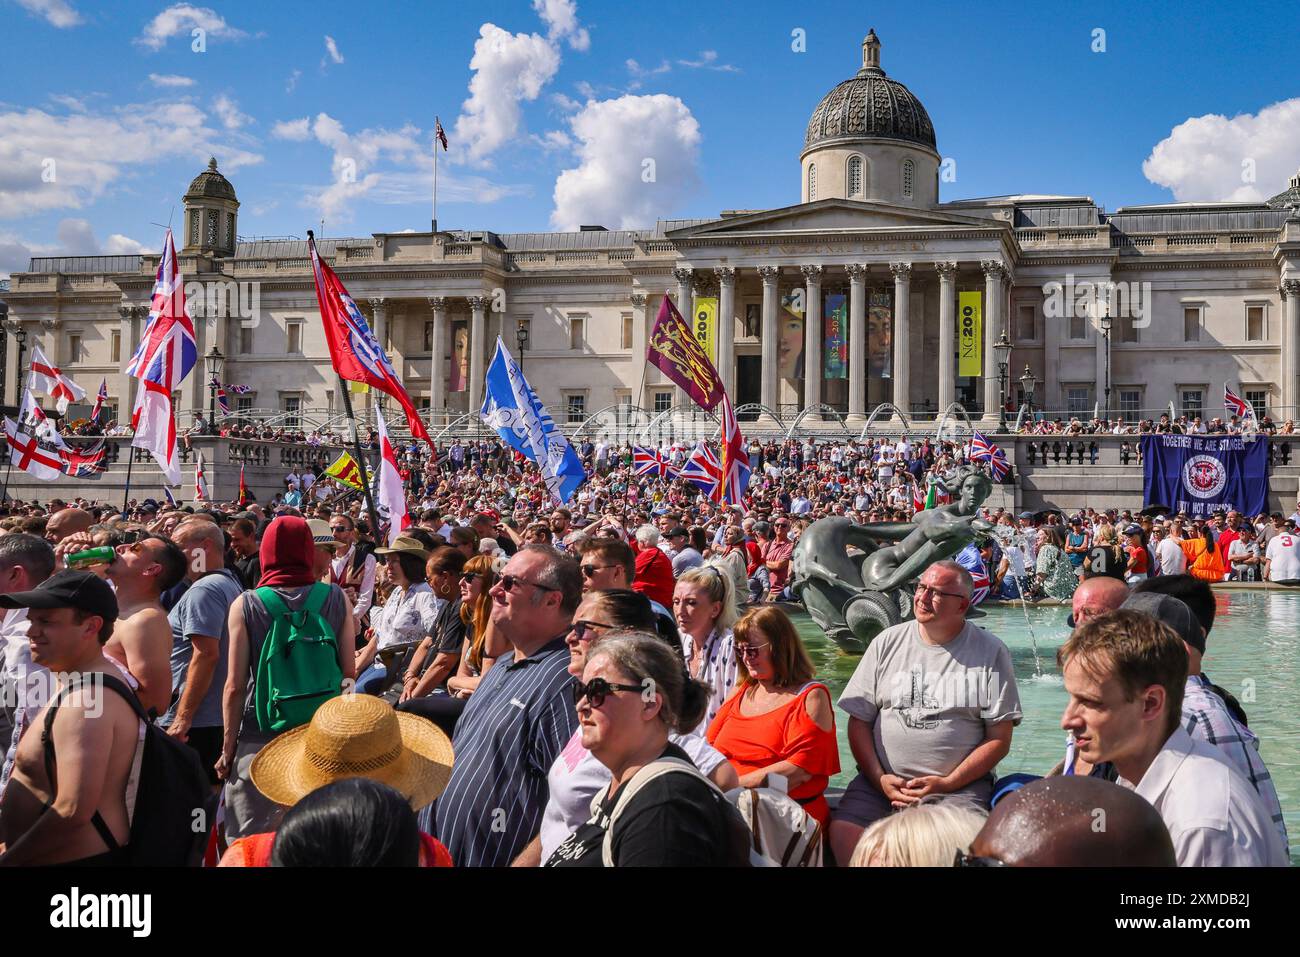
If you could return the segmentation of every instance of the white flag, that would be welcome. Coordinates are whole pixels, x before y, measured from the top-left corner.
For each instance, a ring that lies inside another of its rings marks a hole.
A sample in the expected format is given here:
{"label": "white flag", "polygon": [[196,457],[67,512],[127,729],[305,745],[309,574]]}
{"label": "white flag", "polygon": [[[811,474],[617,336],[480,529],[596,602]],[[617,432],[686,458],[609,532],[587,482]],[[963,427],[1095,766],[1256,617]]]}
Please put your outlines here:
{"label": "white flag", "polygon": [[406,498],[398,468],[395,453],[389,438],[382,413],[375,407],[381,456],[378,467],[377,496],[377,510],[386,511],[390,522],[388,542],[389,547],[411,523],[406,504]]}
{"label": "white flag", "polygon": [[148,380],[139,380],[132,418],[134,433],[131,443],[132,447],[145,449],[151,452],[171,486],[181,485],[181,473],[175,424],[170,395],[161,385]]}

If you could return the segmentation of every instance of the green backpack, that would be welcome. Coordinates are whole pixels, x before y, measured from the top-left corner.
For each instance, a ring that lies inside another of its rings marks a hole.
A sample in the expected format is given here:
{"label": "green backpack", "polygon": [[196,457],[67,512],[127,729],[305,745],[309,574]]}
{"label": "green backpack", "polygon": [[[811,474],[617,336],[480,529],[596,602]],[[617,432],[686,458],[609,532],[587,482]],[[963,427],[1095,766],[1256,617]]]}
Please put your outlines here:
{"label": "green backpack", "polygon": [[264,640],[255,673],[254,711],[260,729],[265,732],[282,732],[308,723],[323,702],[340,694],[343,676],[339,663],[335,631],[321,613],[330,585],[315,583],[301,612],[292,612],[277,593],[269,587],[257,588],[255,593],[265,607],[271,621],[271,628]]}

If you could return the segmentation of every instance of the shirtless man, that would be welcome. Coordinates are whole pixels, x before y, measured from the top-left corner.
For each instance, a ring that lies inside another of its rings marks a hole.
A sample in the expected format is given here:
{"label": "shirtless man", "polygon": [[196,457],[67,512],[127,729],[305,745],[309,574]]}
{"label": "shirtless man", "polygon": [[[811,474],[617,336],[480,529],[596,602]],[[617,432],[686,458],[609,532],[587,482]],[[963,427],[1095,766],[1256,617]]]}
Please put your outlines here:
{"label": "shirtless man", "polygon": [[[41,709],[19,742],[15,766],[0,806],[1,865],[120,864],[130,834],[125,789],[139,739],[140,723],[128,701],[103,687],[95,675],[117,676],[117,668],[103,655],[103,645],[112,633],[118,610],[112,590],[104,580],[86,572],[62,571],[32,590],[0,596],[0,607],[27,609],[32,660],[57,677],[58,705],[52,727],[56,788],[50,785],[42,739],[50,704]],[[115,851],[102,835],[106,830],[119,847]],[[64,694],[70,683],[79,687]]]}
{"label": "shirtless man", "polygon": [[137,696],[145,709],[161,715],[168,711],[172,693],[170,661],[173,644],[173,634],[167,615],[160,602],[161,594],[175,585],[186,575],[189,563],[185,555],[172,541],[150,536],[131,544],[118,546],[116,559],[107,567],[107,577],[115,585],[120,613],[111,638],[104,648],[104,654],[122,666],[129,676],[128,684],[137,685]]}

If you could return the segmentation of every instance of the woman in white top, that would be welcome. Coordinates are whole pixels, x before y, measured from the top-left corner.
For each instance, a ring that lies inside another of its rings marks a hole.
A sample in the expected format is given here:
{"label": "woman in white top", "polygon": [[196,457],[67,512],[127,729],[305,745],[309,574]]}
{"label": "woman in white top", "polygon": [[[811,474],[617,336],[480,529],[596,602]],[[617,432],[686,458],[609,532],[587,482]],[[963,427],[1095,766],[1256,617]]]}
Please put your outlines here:
{"label": "woman in white top", "polygon": [[[591,800],[611,779],[611,771],[582,746],[580,727],[557,757],[548,774],[548,802],[544,812],[539,834],[514,863],[518,866],[537,866],[549,859],[554,850],[591,815]],[[571,657],[569,672],[580,679],[592,648],[609,633],[635,631],[656,635],[670,645],[677,647],[677,635],[663,633],[663,627],[671,632],[672,625],[654,613],[648,599],[642,594],[627,590],[596,590],[585,594],[573,617],[573,626],[566,639]],[[669,740],[684,750],[699,770],[725,791],[739,786],[739,778],[733,766],[696,731],[686,735],[670,734]]]}
{"label": "woman in white top", "polygon": [[419,641],[435,633],[435,623],[443,602],[435,596],[426,579],[425,565],[428,553],[419,540],[402,536],[395,541],[392,547],[375,549],[375,554],[384,561],[392,589],[386,602],[371,614],[372,625],[366,631],[367,644],[356,653],[357,689],[363,693],[378,689],[387,673],[384,665],[375,662],[377,652],[389,646]]}
{"label": "woman in white top", "polygon": [[732,628],[738,618],[734,587],[727,572],[710,563],[690,570],[677,579],[673,599],[673,611],[681,636],[682,649],[689,676],[710,686],[711,692],[705,718],[697,731],[701,736],[736,687],[737,664],[733,641]]}

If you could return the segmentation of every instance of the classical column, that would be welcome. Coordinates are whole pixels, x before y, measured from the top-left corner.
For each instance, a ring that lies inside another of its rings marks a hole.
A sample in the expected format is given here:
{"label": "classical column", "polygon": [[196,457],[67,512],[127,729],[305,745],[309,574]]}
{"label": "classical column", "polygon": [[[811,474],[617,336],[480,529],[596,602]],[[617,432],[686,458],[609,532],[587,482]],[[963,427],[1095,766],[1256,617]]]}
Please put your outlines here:
{"label": "classical column", "polygon": [[867,372],[867,333],[865,316],[866,308],[866,291],[865,287],[866,267],[861,264],[851,263],[845,267],[850,280],[849,329],[850,360],[849,365],[849,419],[856,422],[866,418]]}
{"label": "classical column", "polygon": [[896,262],[889,265],[894,278],[894,314],[891,370],[893,382],[892,402],[905,415],[910,415],[910,304],[911,292],[910,283],[912,264],[905,262]]}
{"label": "classical column", "polygon": [[779,275],[779,266],[759,266],[758,271],[762,281],[762,349],[761,372],[761,403],[777,412],[778,362],[778,329],[777,314],[778,302],[777,287]]}
{"label": "classical column", "polygon": [[941,415],[955,400],[955,373],[954,362],[955,340],[955,278],[958,264],[950,261],[934,263],[939,279],[939,330],[938,353],[939,364],[937,413]]}
{"label": "classical column", "polygon": [[54,366],[59,367],[63,361],[60,330],[61,320],[54,318],[47,318],[39,320],[43,331],[42,340],[42,350],[47,358]]}
{"label": "classical column", "polygon": [[729,267],[715,267],[713,271],[719,284],[719,305],[717,351],[717,362],[718,370],[724,389],[735,404],[734,382],[735,372],[734,347],[735,317],[735,286],[736,268]]}
{"label": "classical column", "polygon": [[821,349],[822,342],[821,319],[821,283],[823,267],[819,265],[805,265],[800,267],[806,283],[805,296],[804,408],[809,408],[821,403],[822,370]]}
{"label": "classical column", "polygon": [[387,301],[384,297],[369,298],[373,316],[373,334],[381,349],[386,353],[388,352],[388,329],[386,305]]}
{"label": "classical column", "polygon": [[485,367],[485,307],[488,301],[486,296],[471,296],[466,299],[471,308],[470,339],[470,362],[468,403],[467,410],[476,413],[482,404]]}
{"label": "classical column", "polygon": [[[692,267],[678,267],[673,269],[673,275],[677,283],[676,305],[679,313],[692,330],[694,321],[692,291],[694,276],[694,271]],[[685,390],[677,385],[674,389],[674,405],[685,408],[690,402]]]}
{"label": "classical column", "polygon": [[1282,339],[1282,372],[1283,376],[1282,389],[1283,420],[1297,418],[1297,406],[1300,395],[1297,390],[1297,350],[1300,346],[1300,279],[1287,279],[1282,282],[1282,290],[1285,297],[1285,309],[1286,313]]}
{"label": "classical column", "polygon": [[647,344],[649,328],[648,317],[648,295],[642,289],[631,292],[630,299],[633,309],[632,343],[630,368],[631,404],[644,410],[648,407],[645,398],[645,388],[651,368],[647,360]]}
{"label": "classical column", "polygon": [[446,315],[446,297],[436,296],[427,298],[432,311],[433,320],[431,350],[430,393],[430,405],[435,414],[446,407],[446,385],[449,372],[446,345],[447,320]]}
{"label": "classical column", "polygon": [[[119,368],[123,370],[138,345],[135,321],[140,307],[124,304],[119,306],[121,347]],[[113,385],[118,397],[118,411],[119,419],[133,407],[134,397],[133,378],[121,371]],[[30,355],[30,350],[24,354],[24,362]]]}
{"label": "classical column", "polygon": [[994,347],[1002,330],[1002,277],[1006,270],[1001,261],[985,261],[981,263],[986,279],[984,302],[983,371],[983,419],[996,421],[1002,400],[998,375],[996,353]]}

